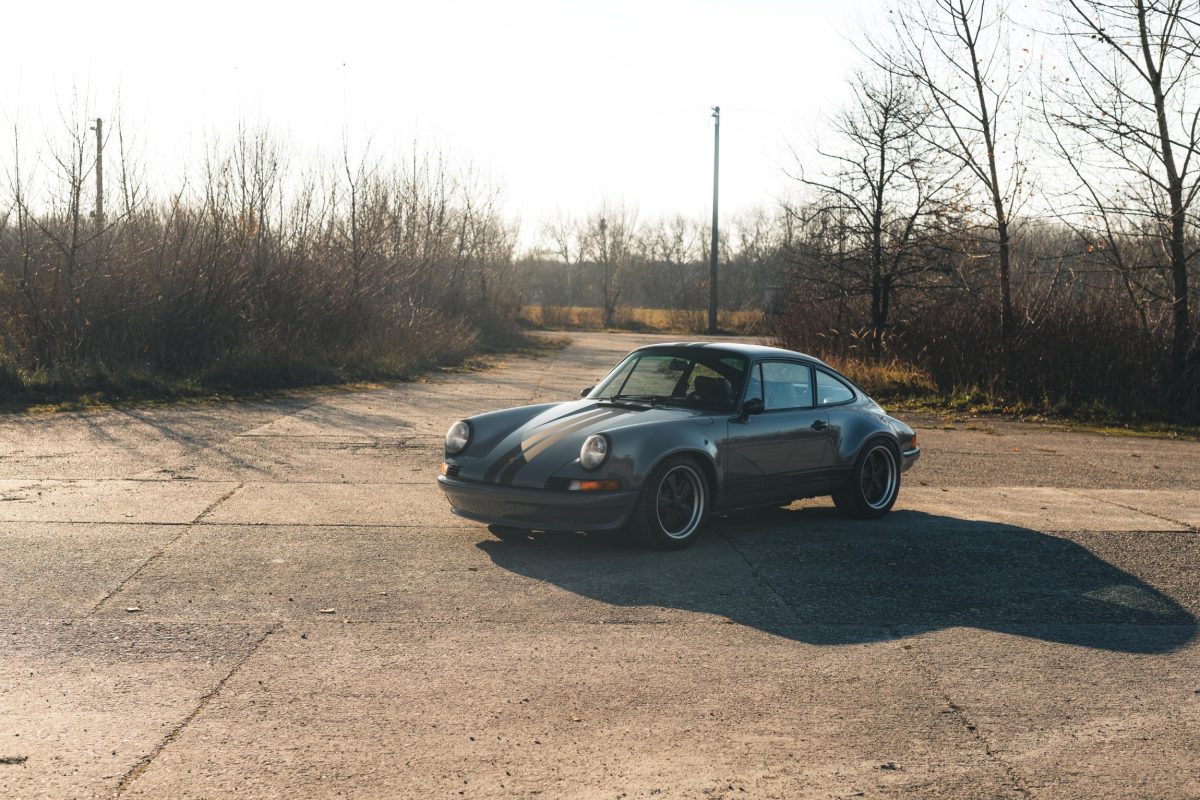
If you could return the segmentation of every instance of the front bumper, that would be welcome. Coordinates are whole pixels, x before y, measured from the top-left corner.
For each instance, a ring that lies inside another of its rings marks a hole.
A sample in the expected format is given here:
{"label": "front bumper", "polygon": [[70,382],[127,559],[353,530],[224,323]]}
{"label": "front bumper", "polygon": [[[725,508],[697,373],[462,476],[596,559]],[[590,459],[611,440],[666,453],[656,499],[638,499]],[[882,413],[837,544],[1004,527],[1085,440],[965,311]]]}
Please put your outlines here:
{"label": "front bumper", "polygon": [[921,451],[921,447],[914,447],[912,450],[904,451],[901,455],[901,473],[910,469],[920,457]]}
{"label": "front bumper", "polygon": [[549,531],[608,530],[619,528],[625,523],[637,499],[637,493],[633,491],[603,492],[572,492],[517,488],[465,481],[439,476],[438,483],[448,499],[453,513],[464,518],[488,524]]}

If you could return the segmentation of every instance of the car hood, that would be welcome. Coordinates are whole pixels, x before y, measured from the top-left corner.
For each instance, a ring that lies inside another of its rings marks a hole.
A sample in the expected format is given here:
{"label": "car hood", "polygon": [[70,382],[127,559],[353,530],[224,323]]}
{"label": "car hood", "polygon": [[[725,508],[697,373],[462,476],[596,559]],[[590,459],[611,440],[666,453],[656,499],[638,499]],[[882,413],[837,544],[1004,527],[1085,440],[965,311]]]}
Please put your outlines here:
{"label": "car hood", "polygon": [[[594,433],[614,433],[633,426],[692,419],[702,424],[712,416],[712,412],[675,406],[648,407],[630,404],[617,404],[586,399],[551,406],[537,413],[519,426],[497,425],[491,430],[486,419],[479,420],[472,445],[468,449],[471,457],[459,460],[462,478],[521,487],[540,488],[561,468],[576,461],[583,441]],[[619,456],[610,452],[610,459]]]}

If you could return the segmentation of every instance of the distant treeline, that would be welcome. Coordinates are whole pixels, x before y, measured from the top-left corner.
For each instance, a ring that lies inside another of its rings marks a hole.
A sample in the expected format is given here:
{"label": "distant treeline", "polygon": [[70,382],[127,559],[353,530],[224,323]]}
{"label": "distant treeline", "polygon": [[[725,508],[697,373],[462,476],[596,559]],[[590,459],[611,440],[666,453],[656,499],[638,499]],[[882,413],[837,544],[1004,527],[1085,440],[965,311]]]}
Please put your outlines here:
{"label": "distant treeline", "polygon": [[[604,205],[580,217],[562,217],[542,228],[537,247],[517,263],[522,297],[526,304],[548,307],[596,307],[603,311],[603,324],[613,327],[629,320],[623,309],[645,307],[691,312],[707,310],[711,225],[680,216],[642,220],[626,206]],[[733,218],[719,228],[720,308],[731,310],[763,309],[768,297],[787,280],[788,256],[781,247],[780,215],[775,210],[760,210]],[[683,327],[704,327],[708,316],[703,313],[679,315]]]}

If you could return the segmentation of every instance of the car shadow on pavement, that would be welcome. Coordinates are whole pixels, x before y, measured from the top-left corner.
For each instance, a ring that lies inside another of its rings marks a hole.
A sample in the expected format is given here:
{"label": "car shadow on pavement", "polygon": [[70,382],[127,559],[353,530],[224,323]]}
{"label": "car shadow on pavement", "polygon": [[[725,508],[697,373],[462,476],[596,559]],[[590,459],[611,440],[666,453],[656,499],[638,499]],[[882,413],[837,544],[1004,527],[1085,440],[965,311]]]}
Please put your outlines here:
{"label": "car shadow on pavement", "polygon": [[853,644],[892,639],[952,627],[972,627],[1047,641],[1120,652],[1159,653],[1178,649],[1197,636],[1196,618],[1172,597],[1067,539],[1016,526],[899,510],[878,521],[849,521],[824,508],[756,512],[712,520],[695,546],[678,552],[652,552],[631,543],[620,534],[532,533],[482,541],[478,545],[499,567],[615,607],[674,609],[718,616],[780,636],[821,645]]}

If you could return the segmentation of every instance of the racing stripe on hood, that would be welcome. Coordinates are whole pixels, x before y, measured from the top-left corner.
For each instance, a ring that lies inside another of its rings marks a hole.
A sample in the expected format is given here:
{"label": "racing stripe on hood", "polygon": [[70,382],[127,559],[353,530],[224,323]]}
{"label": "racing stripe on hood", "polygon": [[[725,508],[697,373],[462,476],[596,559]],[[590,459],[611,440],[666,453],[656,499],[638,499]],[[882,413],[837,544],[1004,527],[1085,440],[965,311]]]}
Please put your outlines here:
{"label": "racing stripe on hood", "polygon": [[628,413],[623,409],[594,409],[586,413],[567,416],[554,421],[536,434],[525,439],[496,460],[485,473],[484,480],[510,484],[520,469],[531,459],[539,453],[566,437],[582,429],[611,418]]}
{"label": "racing stripe on hood", "polygon": [[545,435],[524,440],[520,446],[520,452],[512,458],[497,479],[502,484],[511,484],[522,467],[529,463],[536,455],[565,438],[591,425],[625,414],[625,410],[613,409],[601,414],[572,420],[569,424],[557,426],[552,431]]}
{"label": "racing stripe on hood", "polygon": [[540,432],[524,440],[493,461],[484,474],[483,479],[489,482],[495,481],[499,473],[520,455],[529,442],[539,440],[547,436],[551,435],[563,425],[602,416],[606,410],[602,408],[594,408],[587,410],[582,410],[548,421]]}
{"label": "racing stripe on hood", "polygon": [[609,408],[597,408],[581,413],[577,413],[561,417],[548,424],[545,428],[523,440],[520,444],[520,449],[526,453],[552,437],[556,437],[564,431],[564,426],[571,426],[574,430],[584,426],[619,414],[620,410]]}

